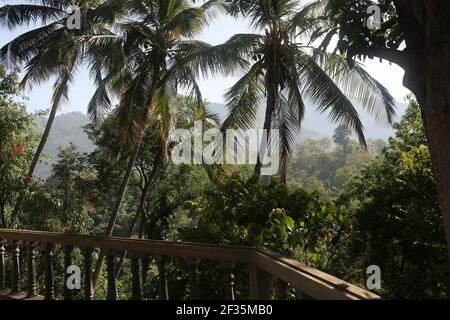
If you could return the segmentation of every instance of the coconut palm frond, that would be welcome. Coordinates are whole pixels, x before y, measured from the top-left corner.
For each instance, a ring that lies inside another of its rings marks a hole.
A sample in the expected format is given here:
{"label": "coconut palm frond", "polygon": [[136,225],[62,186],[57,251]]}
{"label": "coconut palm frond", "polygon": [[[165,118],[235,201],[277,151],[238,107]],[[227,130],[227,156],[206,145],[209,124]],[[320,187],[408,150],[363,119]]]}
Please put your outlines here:
{"label": "coconut palm frond", "polygon": [[259,104],[262,100],[264,93],[264,87],[259,78],[261,71],[261,63],[257,63],[231,88],[227,92],[225,96],[228,108],[228,116],[223,125],[224,129],[232,127],[236,127],[244,129],[250,128],[255,125]]}

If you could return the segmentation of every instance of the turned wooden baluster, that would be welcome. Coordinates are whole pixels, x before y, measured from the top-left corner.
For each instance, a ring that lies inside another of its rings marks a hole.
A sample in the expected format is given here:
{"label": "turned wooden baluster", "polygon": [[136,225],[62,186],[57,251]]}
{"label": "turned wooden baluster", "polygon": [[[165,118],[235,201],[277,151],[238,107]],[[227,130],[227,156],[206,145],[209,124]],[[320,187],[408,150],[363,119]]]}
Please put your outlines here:
{"label": "turned wooden baluster", "polygon": [[91,248],[85,248],[83,253],[84,257],[84,265],[85,269],[84,272],[85,276],[84,281],[84,296],[85,300],[93,300],[94,298],[93,280],[92,263],[92,257],[93,249]]}
{"label": "turned wooden baluster", "polygon": [[19,293],[21,290],[21,284],[20,263],[20,242],[16,241],[14,241],[12,245],[12,263],[11,290],[12,288],[11,293]]}
{"label": "turned wooden baluster", "polygon": [[199,277],[200,273],[199,272],[198,267],[201,261],[202,260],[196,259],[186,259],[186,263],[188,267],[189,271],[189,277],[190,299],[193,300],[198,300],[200,297],[198,283],[199,285]]}
{"label": "turned wooden baluster", "polygon": [[0,290],[2,290],[6,289],[6,273],[5,254],[5,243],[2,241],[0,241]]}
{"label": "turned wooden baluster", "polygon": [[222,262],[222,266],[224,273],[224,281],[225,299],[231,301],[235,300],[234,290],[235,280],[235,276],[233,272],[233,271],[235,267],[235,263],[231,262]]}
{"label": "turned wooden baluster", "polygon": [[53,244],[49,243],[47,243],[46,248],[45,258],[46,262],[45,281],[45,299],[48,300],[55,300],[55,285],[53,260],[54,260]]}
{"label": "turned wooden baluster", "polygon": [[136,254],[132,254],[131,262],[132,282],[132,295],[131,299],[134,300],[141,300],[142,298],[141,287],[140,266],[140,259],[138,255]]}
{"label": "turned wooden baluster", "polygon": [[28,245],[28,297],[33,297],[37,295],[36,274],[36,243],[32,242],[31,241]]}
{"label": "turned wooden baluster", "polygon": [[65,273],[64,282],[64,300],[72,300],[72,290],[69,289],[68,284],[68,280],[71,275],[72,274],[67,273],[67,271],[72,264],[72,253],[74,249],[74,247],[69,245],[64,247],[64,275]]}
{"label": "turned wooden baluster", "polygon": [[160,282],[159,290],[159,294],[160,300],[169,300],[169,293],[167,277],[166,260],[167,259],[163,256],[157,256],[155,259],[157,263],[159,274],[159,284]]}
{"label": "turned wooden baluster", "polygon": [[107,299],[110,300],[117,300],[117,295],[115,279],[115,270],[114,259],[114,255],[111,251],[107,256],[106,261],[107,259]]}

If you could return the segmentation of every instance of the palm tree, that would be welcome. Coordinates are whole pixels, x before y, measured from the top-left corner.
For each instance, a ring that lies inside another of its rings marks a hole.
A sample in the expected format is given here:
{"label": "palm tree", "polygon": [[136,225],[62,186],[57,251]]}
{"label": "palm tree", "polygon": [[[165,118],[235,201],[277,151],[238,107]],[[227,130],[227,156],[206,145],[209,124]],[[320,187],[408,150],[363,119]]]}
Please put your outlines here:
{"label": "palm tree", "polygon": [[82,0],[75,2],[81,10],[83,21],[80,30],[73,30],[68,27],[67,21],[71,13],[64,9],[74,5],[74,1],[65,0],[61,1],[44,0],[34,1],[29,0],[34,4],[26,4],[6,5],[0,8],[0,22],[6,24],[9,29],[40,22],[42,26],[38,27],[19,36],[0,49],[0,60],[7,65],[25,65],[26,72],[21,84],[23,88],[27,87],[31,88],[35,85],[47,81],[53,77],[57,77],[54,84],[53,101],[45,129],[31,163],[20,194],[11,216],[10,226],[14,225],[15,220],[19,215],[29,186],[51,130],[57,112],[61,105],[67,100],[69,87],[73,81],[74,74],[79,67],[84,64],[86,42],[84,38],[94,36],[98,33],[104,34],[108,27],[114,24],[124,12],[125,1],[119,0],[88,1]]}
{"label": "palm tree", "polygon": [[[298,42],[304,32],[299,27],[305,25],[302,15],[296,14],[298,10],[298,0],[257,0],[244,2],[243,10],[253,28],[263,32],[259,34],[236,34],[223,45],[228,51],[237,53],[252,64],[244,75],[226,94],[229,111],[229,115],[224,124],[225,128],[232,126],[243,128],[254,127],[261,102],[265,100],[265,115],[263,128],[269,132],[273,129],[278,129],[280,134],[280,177],[282,182],[286,182],[286,172],[288,159],[295,136],[300,130],[305,111],[305,101],[312,103],[319,112],[327,112],[332,122],[344,124],[355,131],[362,146],[366,147],[363,127],[356,109],[350,99],[356,100],[366,110],[379,119],[383,118],[390,122],[394,114],[394,99],[382,85],[367,74],[359,63],[351,66],[340,56]],[[260,177],[262,165],[259,157],[255,170],[255,176]],[[240,3],[231,0],[234,11]]]}
{"label": "palm tree", "polygon": [[[142,183],[142,187],[138,207],[128,233],[130,239],[134,234],[139,223],[139,238],[143,238],[145,211],[145,206],[150,194],[150,189],[156,185],[165,172],[168,164],[167,157],[170,151],[169,148],[170,137],[177,128],[189,129],[193,127],[195,121],[203,121],[203,128],[218,127],[220,122],[219,116],[209,110],[205,104],[201,103],[200,105],[188,97],[180,97],[173,97],[170,105],[169,112],[163,117],[159,114],[158,110],[154,110],[151,120],[146,130],[155,131],[159,132],[159,137],[156,141],[156,149],[150,150],[145,150],[141,148],[140,155],[144,152],[152,152],[153,160],[152,166],[148,167],[137,159],[136,168],[139,172],[140,179]],[[149,136],[145,134],[143,146],[151,145],[155,144],[154,135]],[[119,277],[127,252],[124,252],[118,265],[117,269],[116,278]]]}
{"label": "palm tree", "polygon": [[[101,38],[91,40],[93,56],[102,56],[103,66],[106,70],[103,85],[118,97],[119,102],[114,111],[117,127],[125,143],[133,149],[113,208],[105,234],[106,238],[112,236],[114,228],[142,142],[146,128],[153,119],[157,118],[161,129],[161,142],[163,146],[163,152],[167,153],[167,139],[171,124],[170,118],[171,99],[176,96],[179,89],[183,88],[191,92],[201,107],[202,99],[196,79],[199,74],[207,75],[221,72],[226,74],[234,71],[236,65],[245,66],[245,62],[235,56],[222,54],[221,48],[214,48],[209,44],[192,39],[207,25],[222,6],[220,1],[213,0],[197,7],[191,6],[187,0],[148,0],[144,1],[130,0],[127,4],[132,19],[120,24],[121,36],[112,41]],[[103,94],[98,94],[91,103],[91,114],[101,114],[111,106]],[[94,275],[94,288],[105,256],[101,252]],[[102,88],[102,92],[109,91]]]}
{"label": "palm tree", "polygon": [[[170,137],[174,131],[179,128],[189,129],[193,127],[195,121],[203,121],[203,128],[210,128],[213,126],[218,126],[220,122],[219,116],[210,111],[205,104],[192,103],[190,98],[174,97],[170,106],[169,112],[163,116],[155,109],[150,126],[159,131],[160,135],[157,144],[160,149],[160,154],[155,155],[151,172],[148,175],[147,183],[144,183],[145,186],[142,191],[138,208],[136,212],[135,218],[130,229],[130,238],[133,234],[137,223],[143,214],[145,202],[150,194],[150,189],[156,182],[158,175],[162,175],[167,165],[167,156],[169,153],[169,147]],[[146,175],[143,171],[142,176]]]}

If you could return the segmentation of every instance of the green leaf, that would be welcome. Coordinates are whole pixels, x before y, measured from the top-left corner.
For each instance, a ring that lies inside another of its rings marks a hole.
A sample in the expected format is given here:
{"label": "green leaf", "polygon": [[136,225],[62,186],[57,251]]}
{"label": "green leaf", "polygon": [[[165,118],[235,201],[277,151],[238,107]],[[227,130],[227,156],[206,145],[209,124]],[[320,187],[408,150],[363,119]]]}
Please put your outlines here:
{"label": "green leaf", "polygon": [[286,224],[290,231],[292,231],[294,229],[295,225],[295,221],[290,216],[286,216],[285,221]]}

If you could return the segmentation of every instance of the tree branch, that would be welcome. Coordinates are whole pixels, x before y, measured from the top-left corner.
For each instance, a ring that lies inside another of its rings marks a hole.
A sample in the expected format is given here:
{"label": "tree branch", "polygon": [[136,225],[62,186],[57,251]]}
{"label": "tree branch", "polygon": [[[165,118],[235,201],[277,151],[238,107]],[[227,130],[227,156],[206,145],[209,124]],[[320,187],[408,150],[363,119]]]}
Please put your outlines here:
{"label": "tree branch", "polygon": [[398,65],[403,68],[406,67],[411,56],[408,52],[386,48],[368,47],[370,48],[361,49],[357,52],[356,56],[366,56],[373,60],[376,57],[389,61]]}

